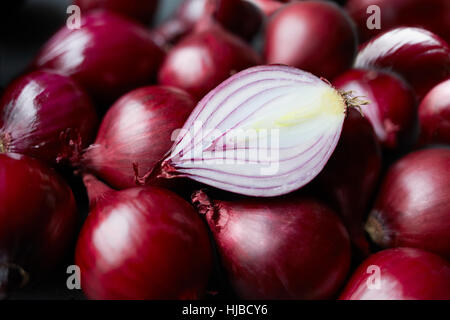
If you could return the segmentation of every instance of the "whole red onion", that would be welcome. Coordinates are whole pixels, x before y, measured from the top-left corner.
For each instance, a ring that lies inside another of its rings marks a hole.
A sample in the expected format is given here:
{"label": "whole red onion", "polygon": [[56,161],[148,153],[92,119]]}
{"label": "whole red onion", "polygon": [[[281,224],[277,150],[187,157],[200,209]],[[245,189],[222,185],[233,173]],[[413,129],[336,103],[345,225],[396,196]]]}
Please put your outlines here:
{"label": "whole red onion", "polygon": [[207,93],[231,75],[248,67],[260,64],[262,61],[256,52],[248,45],[236,37],[222,29],[220,26],[208,22],[204,27],[203,31],[196,32],[185,38],[174,47],[167,56],[159,72],[159,82],[164,85],[168,85],[178,87],[187,91],[199,100]]}
{"label": "whole red onion", "polygon": [[420,143],[426,144],[437,143],[450,144],[450,79],[448,79],[435,86],[425,97],[422,101],[419,107],[420,137]]}
{"label": "whole red onion", "polygon": [[346,91],[352,91],[354,95],[360,96],[362,100],[366,100],[368,104],[362,107],[362,111],[371,123],[379,140],[385,148],[392,150],[412,143],[414,139],[417,119],[416,112],[416,100],[413,90],[402,79],[391,73],[381,71],[371,70],[352,69],[346,72],[335,79],[333,83],[338,89]]}
{"label": "whole red onion", "polygon": [[158,6],[158,0],[88,0],[74,0],[74,4],[79,6],[83,14],[93,10],[98,9],[104,9],[109,10],[114,12],[136,20],[145,24],[148,24],[151,20]]}
{"label": "whole red onion", "polygon": [[278,198],[266,199],[247,199],[230,202],[210,200],[203,191],[193,194],[193,201],[201,214],[205,215],[216,242],[221,260],[231,283],[238,296],[244,299],[324,299],[331,298],[339,288],[346,276],[350,261],[350,244],[346,230],[334,212],[314,200]]}
{"label": "whole red onion", "polygon": [[450,265],[447,261],[436,255],[419,249],[407,248],[395,248],[381,251],[371,256],[356,270],[340,297],[341,300],[450,300]]}
{"label": "whole red onion", "polygon": [[364,221],[368,211],[368,206],[377,185],[381,172],[382,159],[380,145],[369,121],[365,118],[355,109],[350,109],[345,120],[339,143],[329,161],[316,180],[322,194],[330,199],[336,208],[348,230],[353,243],[359,250],[360,254],[367,255],[369,251],[369,246],[364,233]]}
{"label": "whole red onion", "polygon": [[401,159],[390,168],[384,180],[375,205],[367,221],[366,228],[373,241],[382,247],[397,247],[404,246],[421,248],[441,255],[450,259],[450,148],[436,148],[417,151],[410,154]]}
{"label": "whole red onion", "polygon": [[198,299],[204,292],[212,265],[211,247],[207,232],[207,228],[190,204],[170,191],[154,187],[141,187],[118,191],[111,190],[88,174],[84,179],[91,200],[96,201],[83,227],[77,244],[75,262],[80,267],[82,288],[87,296],[92,299]]}
{"label": "whole red onion", "polygon": [[344,71],[352,65],[356,53],[357,37],[353,23],[347,14],[337,5],[331,2],[311,1],[294,2],[285,6],[274,15],[267,25],[264,49],[265,61],[270,64],[279,63],[293,66],[310,72],[316,75],[331,79]]}
{"label": "whole red onion", "polygon": [[65,254],[75,232],[77,211],[75,201],[71,189],[54,171],[37,160],[17,154],[0,154],[0,297],[24,284],[30,279],[37,277],[53,268]]}
{"label": "whole red onion", "polygon": [[127,91],[150,82],[154,79],[165,54],[154,42],[150,32],[140,25],[110,12],[94,12],[82,16],[81,29],[70,29],[64,26],[46,43],[34,61],[34,67],[50,69],[72,77],[84,87],[96,100],[106,104],[110,103]]}
{"label": "whole red onion", "polygon": [[450,76],[450,50],[448,44],[443,40],[434,34],[424,29],[411,27],[399,27],[386,32],[379,35],[363,45],[358,54],[355,63],[355,68],[385,69],[393,71],[399,74],[411,84],[420,100],[434,85],[435,85]]}
{"label": "whole red onion", "polygon": [[[346,9],[357,25],[360,37],[362,41],[366,41],[380,33],[399,26],[417,26],[422,27],[443,37],[447,42],[450,41],[450,2],[447,0],[347,0]],[[368,20],[374,13],[374,11],[367,12],[370,6],[377,6],[379,9],[380,28],[369,28],[367,24]]]}
{"label": "whole red onion", "polygon": [[13,82],[6,90],[0,102],[0,152],[10,152],[24,154],[41,159],[51,164],[67,160],[76,160],[81,150],[89,144],[94,136],[98,120],[95,109],[86,93],[70,78],[47,71],[37,71],[25,75]]}
{"label": "whole red onion", "polygon": [[157,163],[170,149],[173,143],[172,135],[175,130],[181,128],[195,106],[193,99],[185,92],[179,89],[161,86],[150,86],[137,89],[123,96],[109,109],[102,122],[95,142],[85,153],[82,160],[84,168],[94,173],[113,187],[120,189],[136,186],[133,165],[137,166],[140,172],[145,173],[151,170]]}

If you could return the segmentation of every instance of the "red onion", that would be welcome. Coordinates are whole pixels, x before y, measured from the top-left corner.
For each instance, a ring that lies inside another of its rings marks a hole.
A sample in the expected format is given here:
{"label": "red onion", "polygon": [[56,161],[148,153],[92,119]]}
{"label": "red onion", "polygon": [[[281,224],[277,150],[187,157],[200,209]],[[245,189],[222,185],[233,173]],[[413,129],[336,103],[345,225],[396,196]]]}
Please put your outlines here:
{"label": "red onion", "polygon": [[129,90],[152,81],[163,59],[164,53],[151,39],[151,33],[142,26],[112,13],[106,12],[96,12],[82,16],[81,29],[69,29],[65,26],[58,31],[45,45],[34,61],[34,67],[51,69],[72,77],[83,86],[97,100],[103,103],[110,103]]}
{"label": "red onion", "polygon": [[369,257],[355,272],[340,297],[341,300],[450,300],[450,265],[447,261],[436,255],[419,249],[407,248],[396,248],[382,251]]}
{"label": "red onion", "polygon": [[114,12],[136,20],[145,24],[150,22],[158,6],[158,0],[89,0],[74,0],[74,4],[79,6],[83,13],[87,13],[88,12],[97,9],[103,9],[110,10]]}
{"label": "red onion", "polygon": [[357,37],[353,23],[344,10],[334,3],[315,1],[304,1],[290,4],[285,6],[274,15],[267,25],[264,52],[267,63],[280,63],[293,66],[311,72],[316,75],[331,79],[344,71],[351,66],[356,53]]}
{"label": "red onion", "polygon": [[185,38],[174,47],[169,53],[159,72],[159,82],[164,85],[169,85],[181,88],[192,94],[195,98],[200,99],[212,89],[234,73],[254,65],[260,64],[261,60],[257,53],[248,45],[233,35],[228,33],[217,25],[210,25],[209,22],[204,31],[197,32]]}
{"label": "red onion", "polygon": [[363,224],[368,210],[368,206],[377,185],[380,175],[382,162],[380,145],[374,132],[368,120],[361,115],[358,111],[353,109],[349,111],[345,120],[340,140],[333,154],[324,169],[316,180],[320,188],[321,194],[328,196],[342,218],[348,230],[353,243],[359,250],[360,254],[367,255],[369,251],[369,246],[365,237]]}
{"label": "red onion", "polygon": [[193,200],[201,214],[205,214],[209,225],[217,244],[220,257],[234,290],[241,299],[324,299],[331,298],[339,288],[346,276],[350,262],[350,244],[346,230],[332,210],[313,200],[305,199],[251,199],[229,202],[211,200],[201,191],[193,195]]}
{"label": "red onion", "polygon": [[170,149],[173,143],[172,135],[175,130],[181,128],[196,104],[189,95],[180,89],[161,86],[150,86],[134,90],[120,98],[109,110],[102,121],[96,141],[86,152],[83,158],[83,164],[85,168],[94,173],[113,187],[120,189],[136,186],[133,165],[144,173],[152,169],[164,156]]}
{"label": "red onion", "polygon": [[435,85],[450,76],[450,50],[446,42],[434,34],[421,28],[405,27],[400,27],[379,35],[363,45],[358,54],[355,65],[358,68],[387,69],[396,72],[405,78],[412,86],[420,99]]}
{"label": "red onion", "polygon": [[76,205],[72,192],[69,187],[53,170],[42,164],[37,160],[17,154],[0,154],[0,296],[6,295],[9,291],[26,284],[28,280],[39,276],[53,268],[63,257],[75,231],[76,223]]}
{"label": "red onion", "polygon": [[170,154],[163,160],[161,176],[166,178],[187,177],[220,189],[246,195],[267,197],[285,194],[300,188],[312,180],[323,168],[334,150],[339,138],[344,120],[347,106],[356,102],[349,97],[343,96],[330,85],[311,74],[292,67],[273,65],[249,68],[229,78],[203,98],[191,114],[177,138]]}
{"label": "red onion", "polygon": [[[366,41],[380,33],[399,26],[420,26],[439,35],[450,42],[450,2],[447,0],[347,0],[346,9],[357,24],[361,40]],[[373,10],[367,13],[369,7],[374,5],[379,7],[380,28],[369,29],[367,25],[367,20],[374,14]]]}
{"label": "red onion", "polygon": [[421,248],[441,255],[449,259],[450,253],[450,148],[436,148],[417,151],[410,154],[401,159],[390,168],[384,180],[375,205],[367,221],[366,228],[373,241],[382,247],[395,247],[404,246]]}
{"label": "red onion", "polygon": [[394,74],[381,71],[351,69],[334,80],[333,84],[339,89],[347,91],[352,91],[355,95],[363,97],[369,104],[361,109],[371,123],[379,140],[385,148],[392,150],[401,146],[410,144],[413,142],[416,120],[416,102],[414,93],[406,83]]}
{"label": "red onion", "polygon": [[118,191],[112,191],[89,175],[84,178],[90,198],[97,200],[83,227],[77,244],[75,262],[80,267],[82,288],[87,296],[92,299],[195,299],[203,294],[208,280],[212,262],[211,248],[206,226],[189,203],[167,190],[154,187],[141,187]]}
{"label": "red onion", "polygon": [[10,152],[24,154],[41,159],[51,164],[62,161],[75,159],[79,156],[79,152],[90,143],[97,125],[97,117],[95,109],[86,93],[70,78],[46,71],[37,71],[25,75],[14,82],[7,88],[0,102],[0,152]]}
{"label": "red onion", "polygon": [[284,5],[280,2],[275,0],[245,0],[255,5],[256,6],[263,12],[265,16],[269,17]]}
{"label": "red onion", "polygon": [[420,142],[429,144],[432,143],[439,143],[450,144],[450,79],[448,79],[435,86],[424,98],[419,107],[419,119],[421,132],[420,137]]}

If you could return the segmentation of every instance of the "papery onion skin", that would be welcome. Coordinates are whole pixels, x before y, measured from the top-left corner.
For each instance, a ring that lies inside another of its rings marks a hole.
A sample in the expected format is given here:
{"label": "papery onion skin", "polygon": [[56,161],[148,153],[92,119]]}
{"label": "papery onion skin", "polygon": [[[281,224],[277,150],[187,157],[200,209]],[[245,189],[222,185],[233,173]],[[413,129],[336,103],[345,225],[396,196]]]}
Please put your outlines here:
{"label": "papery onion skin", "polygon": [[[207,228],[190,204],[170,191],[154,187],[138,187],[120,191],[110,191],[97,195],[98,199],[84,225],[77,243],[75,261],[81,270],[81,281],[84,292],[90,299],[134,299],[200,299],[204,293],[211,269],[212,261],[211,247],[207,232]],[[100,182],[93,180],[93,176],[85,176],[85,183],[92,199],[97,191],[105,192],[104,186],[97,186]]]}
{"label": "papery onion skin", "polygon": [[[323,170],[316,179],[321,194],[329,198],[340,215],[349,232],[352,242],[359,251],[362,256],[369,254],[369,245],[365,237],[364,228],[364,222],[369,210],[369,205],[381,174],[382,160],[380,145],[369,121],[355,109],[350,109],[347,114],[339,142],[332,156]],[[367,108],[363,105],[362,109]]]}
{"label": "papery onion skin", "polygon": [[382,71],[355,69],[351,69],[333,80],[333,85],[340,90],[351,91],[356,95],[369,103],[360,109],[371,123],[378,137],[384,148],[391,150],[410,145],[414,142],[416,136],[415,132],[417,120],[417,104],[414,92],[407,83],[394,74]]}
{"label": "papery onion skin", "polygon": [[420,138],[419,139],[420,144],[450,144],[450,79],[448,79],[435,86],[423,99],[419,107]]}
{"label": "papery onion skin", "polygon": [[151,20],[158,7],[158,0],[125,0],[75,0],[74,4],[79,6],[83,14],[96,9],[102,9],[109,10],[114,12],[126,16],[124,17],[132,18],[144,24],[148,24]]}
{"label": "papery onion skin", "polygon": [[[381,251],[371,256],[356,270],[340,296],[339,300],[450,300],[450,265],[447,261],[436,255],[419,249],[409,248],[396,248]],[[376,287],[377,283],[376,278],[379,274],[379,288]],[[378,275],[376,273],[378,269]]]}
{"label": "papery onion skin", "polygon": [[114,188],[122,189],[136,186],[133,164],[137,166],[139,170],[143,174],[153,169],[170,149],[173,143],[172,133],[181,128],[195,106],[195,102],[191,96],[180,89],[162,86],[148,86],[131,91],[119,99],[108,111],[102,121],[96,140],[93,145],[86,150],[82,162],[85,169],[95,174]]}
{"label": "papery onion skin", "polygon": [[209,25],[202,31],[193,33],[185,38],[170,50],[159,72],[159,83],[165,85],[174,86],[185,90],[199,100],[212,89],[234,73],[249,67],[260,64],[262,61],[258,54],[248,45],[238,38],[227,32],[217,25]]}
{"label": "papery onion skin", "polygon": [[[450,41],[450,3],[446,0],[351,0],[347,0],[346,9],[357,25],[361,41],[366,41],[380,33],[399,26],[408,26],[421,27],[439,35],[448,42]],[[367,25],[368,20],[374,13],[374,11],[367,13],[368,8],[374,5],[379,8],[380,28],[375,28],[369,29]]]}
{"label": "papery onion skin", "polygon": [[450,76],[450,50],[447,43],[436,35],[424,29],[412,27],[399,27],[383,33],[363,44],[358,53],[355,63],[355,68],[372,69],[386,69],[397,73],[403,77],[414,89],[419,100],[433,87],[437,84]]}
{"label": "papery onion skin", "polygon": [[267,26],[264,47],[264,56],[267,64],[280,63],[296,67],[310,72],[316,75],[330,80],[350,67],[355,57],[357,48],[357,37],[354,24],[344,10],[334,3],[317,1],[303,1],[286,5],[271,18]]}
{"label": "papery onion skin", "polygon": [[25,280],[28,274],[31,280],[38,278],[58,264],[65,255],[75,233],[77,214],[76,204],[71,189],[53,170],[37,160],[26,156],[8,153],[10,154],[0,154],[0,296],[7,294],[9,290],[17,289],[21,283],[11,283],[10,273],[18,273],[20,266],[25,272],[20,281]]}
{"label": "papery onion skin", "polygon": [[402,158],[390,168],[384,180],[378,195],[375,205],[370,214],[366,225],[366,229],[374,242],[383,248],[404,246],[415,247],[439,254],[449,259],[450,253],[450,148],[436,148],[416,151]]}
{"label": "papery onion skin", "polygon": [[70,29],[64,26],[46,43],[37,56],[33,64],[35,68],[42,68],[54,70],[65,75],[70,76],[83,86],[96,101],[102,104],[109,104],[126,92],[142,85],[149,84],[156,78],[157,71],[164,57],[164,51],[154,43],[150,32],[141,25],[132,21],[110,12],[100,12],[96,11],[82,16],[80,29]]}
{"label": "papery onion skin", "polygon": [[316,177],[323,168],[331,155],[339,139],[346,112],[348,100],[344,97],[328,83],[311,74],[292,67],[277,65],[268,65],[249,68],[229,78],[213,90],[200,101],[185,124],[170,153],[161,163],[161,178],[186,177],[223,190],[250,196],[271,197],[289,193],[302,187]]}
{"label": "papery onion skin", "polygon": [[83,148],[88,146],[94,137],[98,122],[95,108],[86,92],[70,78],[47,71],[36,71],[25,75],[10,84],[0,101],[0,152],[8,152],[24,154],[40,159],[52,165],[60,162],[76,160]]}
{"label": "papery onion skin", "polygon": [[205,214],[218,248],[220,258],[226,271],[229,280],[239,298],[247,299],[331,299],[346,277],[350,262],[350,243],[347,232],[335,213],[325,206],[312,199],[250,199],[228,202],[209,199],[203,191],[193,194],[193,201],[200,213]]}

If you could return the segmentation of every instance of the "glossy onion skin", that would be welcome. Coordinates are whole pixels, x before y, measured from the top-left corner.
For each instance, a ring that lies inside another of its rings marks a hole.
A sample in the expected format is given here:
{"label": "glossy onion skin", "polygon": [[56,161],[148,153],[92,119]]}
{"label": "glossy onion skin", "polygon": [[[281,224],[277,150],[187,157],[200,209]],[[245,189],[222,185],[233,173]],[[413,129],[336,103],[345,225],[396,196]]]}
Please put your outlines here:
{"label": "glossy onion skin", "polygon": [[93,10],[98,9],[104,9],[109,10],[122,15],[136,20],[142,23],[147,24],[150,22],[158,6],[158,0],[88,0],[75,0],[74,4],[79,6],[82,13],[86,13]]}
{"label": "glossy onion skin", "polygon": [[369,246],[364,233],[364,221],[368,213],[368,207],[380,177],[382,164],[381,147],[369,121],[355,109],[350,109],[345,120],[340,140],[328,163],[318,177],[316,181],[320,187],[320,192],[331,200],[332,205],[336,208],[348,230],[353,243],[362,255],[367,255],[369,251]]}
{"label": "glossy onion skin", "polygon": [[109,12],[94,12],[82,16],[81,28],[71,30],[65,26],[60,29],[44,46],[34,61],[34,67],[50,69],[72,77],[86,89],[96,101],[106,104],[110,103],[126,92],[139,86],[152,82],[163,59],[165,53],[154,42],[151,38],[151,33],[142,26],[130,20]]}
{"label": "glossy onion skin", "polygon": [[91,211],[83,227],[77,244],[75,260],[81,271],[82,288],[87,296],[91,299],[195,299],[204,294],[212,263],[211,248],[207,233],[207,228],[190,204],[169,191],[153,187],[139,187],[116,192],[112,191],[105,193]]}
{"label": "glossy onion skin", "polygon": [[[54,171],[37,160],[26,156],[15,154],[0,154],[0,295],[9,289],[7,283],[8,271],[3,264],[12,263],[21,266],[34,279],[42,273],[54,267],[61,259],[65,255],[75,233],[77,214],[76,204],[71,189]],[[9,283],[9,286],[14,287],[18,284]]]}
{"label": "glossy onion skin", "polygon": [[[450,41],[450,2],[446,0],[348,0],[346,4],[346,9],[358,26],[360,41],[366,41],[380,33],[399,26],[419,26],[437,34],[448,42]],[[380,23],[381,29],[369,29],[367,26],[367,20],[373,13],[367,13],[367,8],[372,5],[377,5],[380,9]]]}
{"label": "glossy onion skin", "polygon": [[420,137],[420,143],[425,144],[450,144],[450,79],[448,79],[435,86],[425,97],[422,101],[419,107]]}
{"label": "glossy onion skin", "polygon": [[415,91],[418,98],[422,99],[425,94],[433,87],[437,84],[450,76],[450,50],[448,44],[443,40],[434,34],[426,30],[420,28],[406,27],[399,27],[381,34],[362,45],[355,62],[355,68],[376,69],[386,69],[397,73],[410,83]]}
{"label": "glossy onion skin", "polygon": [[0,102],[0,151],[24,154],[40,159],[48,163],[52,164],[78,156],[78,152],[88,145],[94,137],[98,121],[95,108],[87,94],[70,78],[47,71],[36,71],[25,75],[13,82],[6,90]]}
{"label": "glossy onion skin", "polygon": [[353,94],[370,103],[361,107],[362,111],[371,123],[378,137],[384,148],[392,150],[412,143],[415,137],[417,104],[414,93],[408,84],[394,74],[382,71],[356,69],[352,69],[337,77],[333,82],[336,88],[346,91],[353,91]]}
{"label": "glossy onion skin", "polygon": [[450,148],[436,148],[434,149],[426,149],[414,152],[401,159],[390,168],[383,182],[374,207],[366,225],[366,229],[377,244],[383,247],[398,247],[402,246],[415,247],[439,254],[448,259],[450,258],[450,164]]}
{"label": "glossy onion skin", "polygon": [[334,212],[314,200],[304,199],[289,199],[277,198],[260,200],[254,199],[247,199],[230,202],[209,200],[202,191],[195,193],[193,199],[200,213],[205,214],[217,245],[220,257],[230,282],[238,297],[245,299],[325,299],[332,298],[346,277],[350,262],[350,243],[347,232]]}
{"label": "glossy onion skin", "polygon": [[324,77],[330,80],[350,67],[356,54],[357,38],[356,31],[353,23],[345,11],[333,3],[316,1],[305,1],[290,4],[283,7],[271,18],[267,26],[264,48],[265,61],[269,64],[278,63],[293,66],[310,72],[320,77]]}
{"label": "glossy onion skin", "polygon": [[261,60],[257,53],[248,45],[236,37],[222,29],[219,25],[207,27],[205,30],[191,34],[178,43],[168,54],[159,72],[159,80],[160,84],[178,87],[185,90],[199,100],[206,94],[234,73],[255,65],[261,64]]}
{"label": "glossy onion skin", "polygon": [[136,186],[133,162],[137,165],[140,172],[144,174],[151,170],[163,157],[170,149],[173,143],[172,136],[176,129],[180,129],[195,106],[195,102],[190,95],[180,89],[162,86],[149,86],[134,90],[120,98],[108,111],[102,122],[95,142],[85,153],[82,161],[85,168],[99,177],[115,188],[122,189]]}
{"label": "glossy onion skin", "polygon": [[[340,296],[340,300],[450,300],[450,265],[447,261],[436,255],[419,249],[409,248],[396,248],[381,251],[371,256],[358,267]],[[379,267],[380,274],[380,286],[378,290],[374,287],[369,288],[368,282],[373,283],[374,275],[373,267]]]}

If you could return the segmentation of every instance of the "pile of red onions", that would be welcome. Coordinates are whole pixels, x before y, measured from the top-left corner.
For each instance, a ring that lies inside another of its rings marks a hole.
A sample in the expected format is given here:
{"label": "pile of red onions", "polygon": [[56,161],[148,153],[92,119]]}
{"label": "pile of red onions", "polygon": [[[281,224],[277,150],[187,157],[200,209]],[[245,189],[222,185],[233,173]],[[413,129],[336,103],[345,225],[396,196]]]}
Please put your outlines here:
{"label": "pile of red onions", "polygon": [[407,145],[411,145],[414,141],[415,136],[416,112],[417,112],[415,95],[407,83],[394,74],[382,71],[370,70],[352,69],[341,75],[332,82],[338,89],[346,91],[352,91],[354,95],[362,97],[368,103],[361,110],[371,123],[379,140],[385,148],[390,150]]}
{"label": "pile of red onions", "polygon": [[139,187],[115,192],[88,174],[84,179],[91,202],[91,211],[84,225],[77,243],[75,262],[80,267],[82,288],[87,296],[92,299],[193,299],[200,298],[204,292],[208,281],[212,263],[211,247],[206,226],[190,204],[170,191],[154,187]]}
{"label": "pile of red onions", "polygon": [[400,27],[381,34],[364,44],[361,48],[357,56],[355,63],[355,68],[384,69],[394,71],[403,77],[411,84],[417,95],[420,99],[434,86],[450,76],[450,49],[448,45],[445,41],[434,34],[424,29],[412,27]]}
{"label": "pile of red onions", "polygon": [[82,160],[82,166],[114,187],[120,189],[136,186],[134,167],[143,173],[151,171],[170,149],[176,136],[176,130],[181,128],[195,106],[193,99],[185,92],[179,89],[161,86],[147,86],[130,92],[119,99],[108,111],[102,121],[95,143],[86,150]]}
{"label": "pile of red onions", "polygon": [[287,5],[280,9],[270,20],[266,29],[264,51],[266,62],[270,64],[279,63],[293,66],[310,72],[318,76],[324,77],[330,80],[350,67],[356,54],[357,37],[354,25],[349,16],[336,4],[324,1],[302,1]]}
{"label": "pile of red onions", "polygon": [[33,280],[56,266],[65,255],[75,233],[76,221],[76,205],[71,189],[54,171],[36,160],[23,155],[11,154],[0,154],[0,298],[5,296],[8,292],[26,284],[29,280]]}
{"label": "pile of red onions", "polygon": [[420,143],[425,144],[450,144],[450,79],[448,79],[435,86],[423,99],[419,107],[420,139]]}
{"label": "pile of red onions", "polygon": [[143,26],[110,12],[95,12],[82,15],[81,28],[77,29],[70,29],[64,26],[44,45],[34,62],[34,67],[54,70],[62,74],[73,77],[80,84],[99,102],[108,104],[126,92],[141,85],[151,82],[156,79],[156,74],[164,56],[163,50],[156,45],[152,39],[151,33]]}
{"label": "pile of red onions", "polygon": [[191,114],[177,138],[171,152],[162,162],[161,176],[166,178],[185,177],[228,191],[253,196],[267,197],[285,194],[300,188],[315,178],[324,167],[337,145],[344,121],[347,105],[354,103],[354,99],[342,95],[329,84],[311,74],[292,67],[275,65],[253,67],[234,75],[221,84],[202,99]]}
{"label": "pile of red onions", "polygon": [[217,245],[219,254],[229,280],[238,297],[245,299],[331,299],[341,285],[347,274],[350,263],[350,244],[347,232],[335,213],[315,200],[309,199],[282,198],[272,199],[251,199],[227,202],[209,199],[205,193],[200,191],[193,195],[193,201],[200,213],[205,215]]}
{"label": "pile of red onions", "polygon": [[449,262],[434,254],[419,249],[407,248],[396,248],[382,251],[369,257],[354,273],[340,297],[341,300],[450,300],[450,266]]}
{"label": "pile of red onions", "polygon": [[98,121],[95,109],[86,93],[70,78],[47,71],[37,71],[25,75],[12,83],[6,90],[0,102],[0,153],[10,152],[24,154],[41,159],[52,164],[68,160],[76,160],[80,153],[92,140]]}
{"label": "pile of red onions", "polygon": [[373,241],[382,247],[395,247],[404,246],[421,248],[441,255],[450,259],[450,148],[435,148],[413,152],[401,159],[390,168],[384,180],[375,205],[367,221],[366,228]]}

